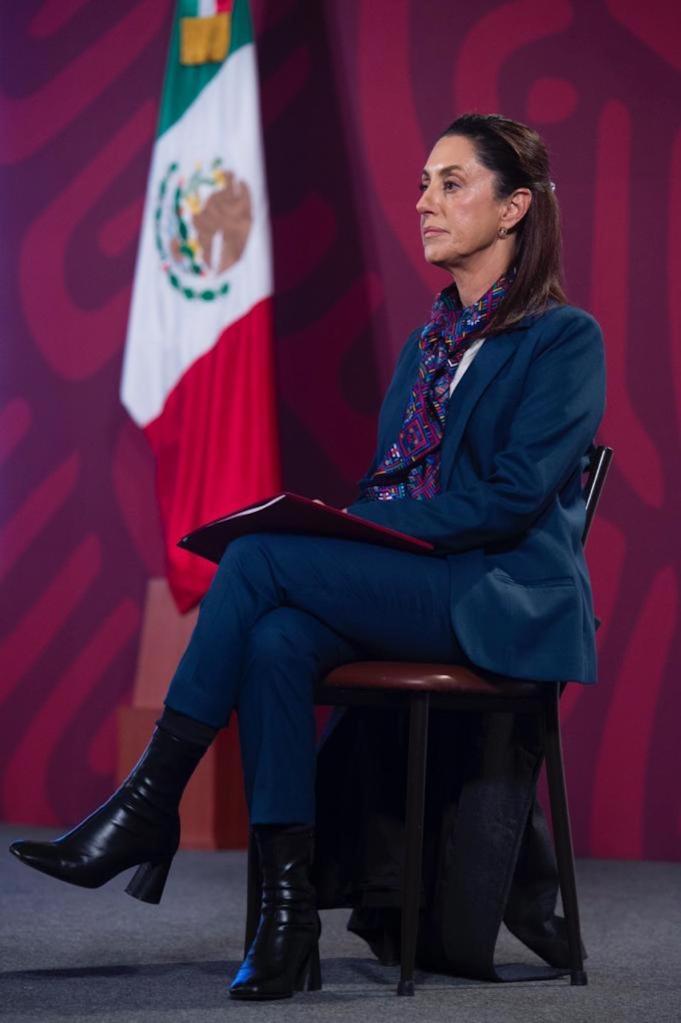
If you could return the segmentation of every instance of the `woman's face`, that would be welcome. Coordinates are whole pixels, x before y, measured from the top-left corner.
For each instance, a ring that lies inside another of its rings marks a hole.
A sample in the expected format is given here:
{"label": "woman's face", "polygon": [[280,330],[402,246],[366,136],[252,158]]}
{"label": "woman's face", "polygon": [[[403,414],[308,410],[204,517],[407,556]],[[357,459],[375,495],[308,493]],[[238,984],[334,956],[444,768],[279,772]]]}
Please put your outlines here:
{"label": "woman's face", "polygon": [[[457,267],[473,267],[485,261],[485,253],[499,242],[498,229],[504,224],[503,213],[508,201],[494,199],[494,174],[478,162],[472,142],[464,136],[451,135],[441,138],[430,153],[422,175],[420,188],[421,192],[416,208],[420,216],[420,225],[425,258],[431,264],[451,270]],[[512,239],[504,239],[506,245]]]}

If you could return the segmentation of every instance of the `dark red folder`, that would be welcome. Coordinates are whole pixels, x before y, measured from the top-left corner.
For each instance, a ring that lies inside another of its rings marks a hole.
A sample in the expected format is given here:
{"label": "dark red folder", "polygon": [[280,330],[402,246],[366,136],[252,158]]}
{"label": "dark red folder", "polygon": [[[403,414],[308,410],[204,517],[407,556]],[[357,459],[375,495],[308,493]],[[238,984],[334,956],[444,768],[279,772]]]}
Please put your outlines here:
{"label": "dark red folder", "polygon": [[429,552],[435,548],[430,543],[373,523],[302,496],[286,492],[245,508],[201,526],[178,541],[178,546],[218,564],[230,541],[245,534],[263,532],[275,532],[324,536],[366,542],[413,552]]}

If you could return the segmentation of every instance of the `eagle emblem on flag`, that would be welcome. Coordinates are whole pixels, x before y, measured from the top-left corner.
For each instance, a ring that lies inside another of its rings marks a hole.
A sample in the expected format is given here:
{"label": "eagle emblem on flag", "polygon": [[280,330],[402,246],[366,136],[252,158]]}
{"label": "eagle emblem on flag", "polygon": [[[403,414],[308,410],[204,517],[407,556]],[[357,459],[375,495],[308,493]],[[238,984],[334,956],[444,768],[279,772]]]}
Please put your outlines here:
{"label": "eagle emblem on flag", "polygon": [[198,161],[189,175],[184,174],[178,162],[172,162],[160,182],[155,217],[155,238],[162,269],[170,285],[190,300],[214,301],[229,292],[228,270],[240,259],[246,245],[252,224],[251,194],[248,185],[224,166],[221,157],[215,157],[208,165]]}

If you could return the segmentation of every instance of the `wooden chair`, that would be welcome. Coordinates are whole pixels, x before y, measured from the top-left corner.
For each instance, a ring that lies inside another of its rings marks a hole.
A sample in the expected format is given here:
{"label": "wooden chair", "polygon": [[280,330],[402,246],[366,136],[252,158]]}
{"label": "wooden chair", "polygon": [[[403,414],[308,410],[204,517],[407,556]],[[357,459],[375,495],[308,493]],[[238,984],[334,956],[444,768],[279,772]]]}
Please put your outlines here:
{"label": "wooden chair", "polygon": [[[560,884],[569,945],[571,985],[584,985],[588,982],[583,963],[572,839],[563,764],[558,705],[565,682],[528,682],[502,678],[457,665],[399,662],[370,661],[349,663],[332,671],[317,690],[316,704],[337,706],[406,705],[409,713],[409,736],[405,819],[405,850],[402,880],[401,974],[396,994],[413,996],[419,909],[428,735],[428,717],[430,706],[459,711],[533,713],[541,716],[548,785]],[[586,541],[614,450],[601,445],[593,449],[585,488],[586,516],[582,542]],[[260,878],[253,842],[249,847],[247,914],[245,951],[255,936],[260,909]]]}

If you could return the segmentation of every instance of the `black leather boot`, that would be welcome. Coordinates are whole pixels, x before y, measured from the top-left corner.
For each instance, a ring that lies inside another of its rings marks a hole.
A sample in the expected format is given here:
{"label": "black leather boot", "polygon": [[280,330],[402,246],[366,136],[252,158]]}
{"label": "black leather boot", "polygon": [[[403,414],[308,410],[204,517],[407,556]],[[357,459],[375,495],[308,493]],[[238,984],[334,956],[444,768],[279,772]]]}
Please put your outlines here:
{"label": "black leather boot", "polygon": [[157,727],[141,758],[117,791],[100,807],[68,833],[51,842],[17,841],[10,846],[10,851],[24,863],[44,873],[69,883],[88,888],[99,887],[127,868],[139,866],[125,891],[143,902],[156,903],[160,901],[172,860],[179,844],[180,830],[178,807],[184,789],[206,748],[177,737]]}
{"label": "black leather boot", "polygon": [[233,998],[257,1000],[291,997],[295,990],[320,990],[322,985],[319,957],[319,939],[321,924],[316,908],[316,894],[309,876],[313,856],[314,828],[290,829],[285,826],[266,825],[254,827],[262,877],[261,913],[256,935],[229,991]]}

